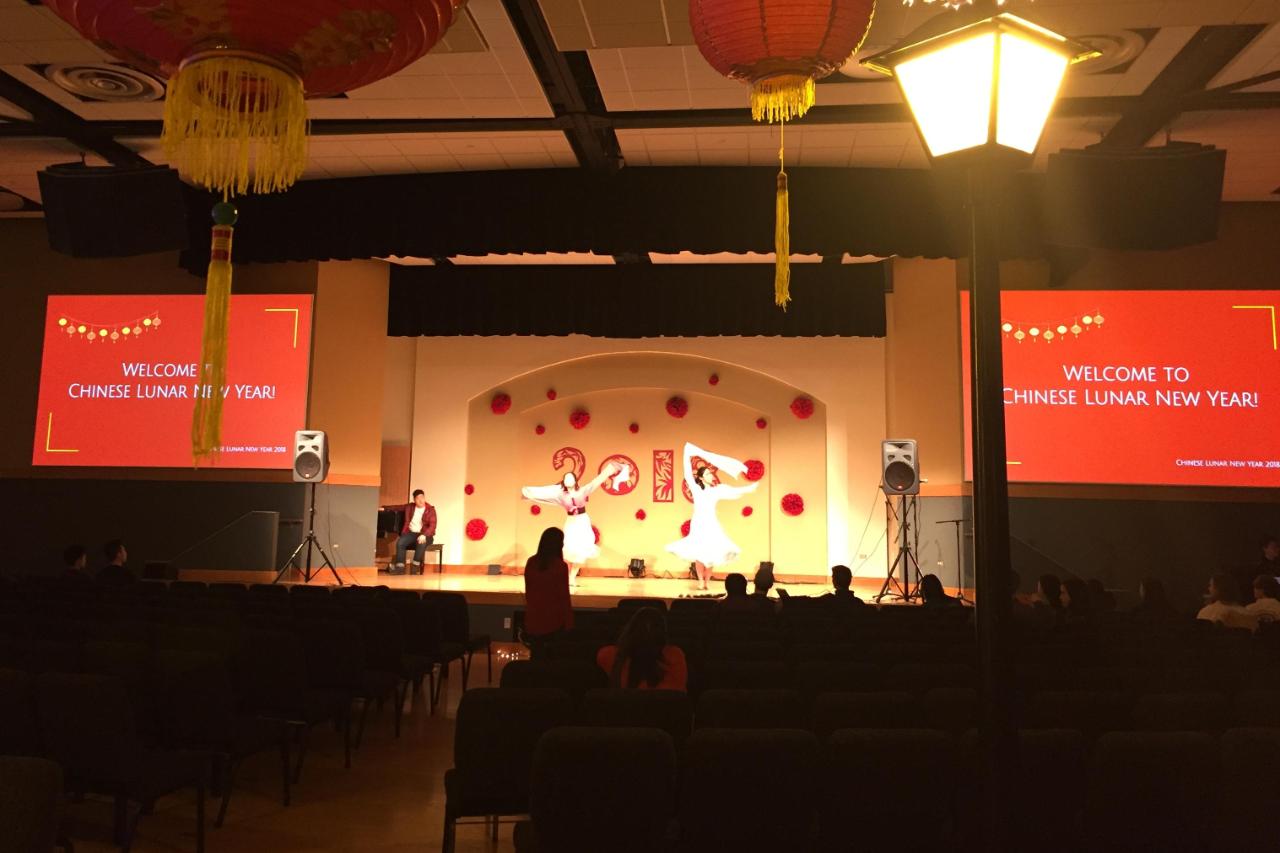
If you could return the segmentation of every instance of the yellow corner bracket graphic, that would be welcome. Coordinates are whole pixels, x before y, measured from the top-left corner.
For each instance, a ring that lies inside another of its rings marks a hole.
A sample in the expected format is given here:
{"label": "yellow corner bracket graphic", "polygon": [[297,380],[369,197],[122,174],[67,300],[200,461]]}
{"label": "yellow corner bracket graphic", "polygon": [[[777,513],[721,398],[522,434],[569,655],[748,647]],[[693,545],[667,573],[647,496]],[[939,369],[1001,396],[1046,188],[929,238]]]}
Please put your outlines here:
{"label": "yellow corner bracket graphic", "polygon": [[299,309],[295,308],[265,308],[264,311],[270,313],[291,313],[293,317],[292,347],[297,349],[297,342],[299,318]]}
{"label": "yellow corner bracket graphic", "polygon": [[1239,310],[1265,310],[1269,312],[1270,316],[1272,344],[1273,351],[1280,349],[1277,338],[1276,306],[1272,305],[1233,305],[1232,308]]}
{"label": "yellow corner bracket graphic", "polygon": [[49,412],[48,416],[45,449],[46,453],[78,453],[79,449],[63,448],[56,448],[51,446],[52,442],[53,418],[53,412]]}

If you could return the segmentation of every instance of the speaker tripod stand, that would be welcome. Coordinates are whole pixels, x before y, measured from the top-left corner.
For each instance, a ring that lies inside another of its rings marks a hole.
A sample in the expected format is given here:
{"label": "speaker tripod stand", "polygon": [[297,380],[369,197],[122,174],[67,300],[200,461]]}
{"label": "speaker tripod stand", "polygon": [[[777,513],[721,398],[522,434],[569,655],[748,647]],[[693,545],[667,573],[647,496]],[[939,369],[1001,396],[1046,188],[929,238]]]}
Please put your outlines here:
{"label": "speaker tripod stand", "polygon": [[[309,583],[327,567],[339,586],[345,585],[315,533],[315,512],[316,482],[311,482],[307,533],[294,551],[285,562],[272,583],[279,583],[291,568],[305,549],[306,553],[303,575],[303,583]],[[313,570],[313,550],[318,551],[323,563]]]}
{"label": "speaker tripod stand", "polygon": [[886,552],[887,569],[886,578],[879,593],[874,597],[877,604],[887,597],[895,598],[905,602],[919,598],[921,572],[917,557],[918,538],[919,505],[917,496],[897,495],[898,505],[894,506],[893,496],[886,495],[886,521],[887,529],[897,522],[897,554],[890,563]]}

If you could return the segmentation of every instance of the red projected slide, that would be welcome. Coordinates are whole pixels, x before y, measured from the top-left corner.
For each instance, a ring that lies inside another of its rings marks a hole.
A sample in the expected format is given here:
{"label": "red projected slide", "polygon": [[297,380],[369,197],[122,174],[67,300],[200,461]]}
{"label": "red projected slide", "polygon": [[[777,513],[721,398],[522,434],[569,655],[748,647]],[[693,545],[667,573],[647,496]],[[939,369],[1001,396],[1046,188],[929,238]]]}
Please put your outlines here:
{"label": "red projected slide", "polygon": [[[56,296],[49,296],[33,455],[34,465],[191,467],[190,431],[202,341],[204,297],[191,295],[125,296]],[[313,300],[309,295],[232,295],[230,309],[227,384],[223,392],[222,452],[216,468],[289,468],[293,462],[290,447],[294,431],[305,426]]]}
{"label": "red projected slide", "polygon": [[[1280,291],[1013,291],[1002,294],[1005,411],[1010,481],[1031,482],[1280,487],[1280,352],[1277,328]],[[963,357],[966,469],[971,471],[969,314],[968,293],[962,293]]]}

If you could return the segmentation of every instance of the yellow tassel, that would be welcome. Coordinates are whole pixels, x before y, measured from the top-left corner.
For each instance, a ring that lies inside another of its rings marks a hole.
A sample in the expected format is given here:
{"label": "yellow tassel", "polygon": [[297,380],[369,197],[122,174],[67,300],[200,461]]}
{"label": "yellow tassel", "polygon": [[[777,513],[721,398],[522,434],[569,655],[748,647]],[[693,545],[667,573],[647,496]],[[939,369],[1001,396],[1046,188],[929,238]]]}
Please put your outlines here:
{"label": "yellow tassel", "polygon": [[789,231],[789,198],[787,176],[785,170],[780,170],[777,176],[775,241],[775,304],[785,310],[790,300],[789,287],[790,280],[789,259],[790,252]]}
{"label": "yellow tassel", "polygon": [[248,192],[263,193],[285,190],[300,178],[306,166],[307,113],[301,79],[294,71],[261,55],[231,50],[216,50],[197,54],[186,60],[168,83],[162,140],[166,154],[185,180],[221,194],[223,198]]}
{"label": "yellow tassel", "polygon": [[753,120],[770,122],[791,120],[803,116],[815,102],[815,83],[812,77],[800,75],[777,75],[753,81],[750,98]]}
{"label": "yellow tassel", "polygon": [[232,273],[231,255],[235,216],[234,208],[225,202],[216,206],[210,257],[206,283],[204,327],[200,366],[191,429],[193,463],[198,466],[203,461],[216,461],[221,449],[221,423],[223,404],[223,389],[226,384],[227,340]]}

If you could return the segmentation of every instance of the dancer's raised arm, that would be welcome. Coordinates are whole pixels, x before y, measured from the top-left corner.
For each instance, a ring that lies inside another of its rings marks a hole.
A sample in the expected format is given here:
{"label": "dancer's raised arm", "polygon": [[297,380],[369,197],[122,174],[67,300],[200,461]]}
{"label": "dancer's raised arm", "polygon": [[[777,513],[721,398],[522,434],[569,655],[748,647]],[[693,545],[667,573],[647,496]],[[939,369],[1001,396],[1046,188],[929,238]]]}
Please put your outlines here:
{"label": "dancer's raised arm", "polygon": [[584,484],[580,488],[581,493],[586,496],[591,494],[610,478],[616,476],[621,473],[627,467],[611,461],[598,476]]}
{"label": "dancer's raised arm", "polygon": [[522,498],[540,504],[554,506],[560,506],[560,497],[563,493],[563,488],[560,483],[543,486],[528,486],[521,489]]}
{"label": "dancer's raised arm", "polygon": [[717,469],[736,477],[742,476],[747,471],[744,463],[734,458],[704,450],[690,442],[686,442],[684,450],[684,466],[686,480],[692,489],[696,484],[691,464],[692,456],[698,456]]}
{"label": "dancer's raised arm", "polygon": [[734,499],[753,492],[759,487],[760,482],[754,482],[744,486],[733,486],[725,484],[721,484],[715,487],[718,495],[728,499]]}

